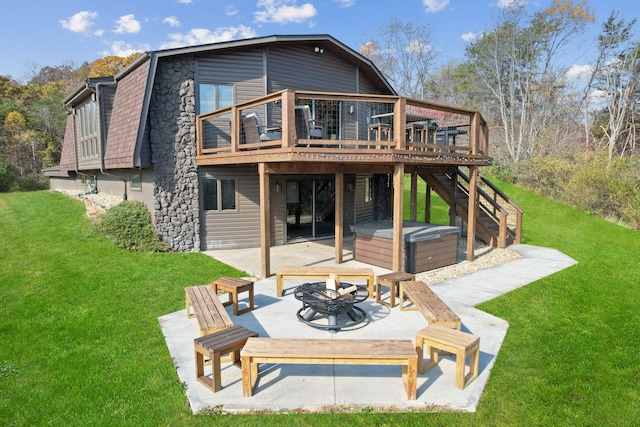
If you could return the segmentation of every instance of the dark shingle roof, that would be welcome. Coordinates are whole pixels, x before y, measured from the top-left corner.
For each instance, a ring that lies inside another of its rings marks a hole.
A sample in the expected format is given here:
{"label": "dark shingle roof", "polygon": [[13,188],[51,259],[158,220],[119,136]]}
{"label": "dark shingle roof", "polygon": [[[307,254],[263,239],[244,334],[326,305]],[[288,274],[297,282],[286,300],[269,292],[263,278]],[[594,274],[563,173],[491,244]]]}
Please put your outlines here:
{"label": "dark shingle roof", "polygon": [[67,117],[67,121],[65,130],[64,139],[61,152],[60,164],[59,165],[60,169],[64,171],[76,171],[76,164],[74,136],[74,117],[70,113]]}
{"label": "dark shingle roof", "polygon": [[146,120],[142,116],[149,72],[150,61],[147,60],[120,80],[118,84],[114,102],[110,128],[108,134],[104,159],[104,166],[108,169],[135,167],[134,161],[136,146],[141,134],[141,129]]}

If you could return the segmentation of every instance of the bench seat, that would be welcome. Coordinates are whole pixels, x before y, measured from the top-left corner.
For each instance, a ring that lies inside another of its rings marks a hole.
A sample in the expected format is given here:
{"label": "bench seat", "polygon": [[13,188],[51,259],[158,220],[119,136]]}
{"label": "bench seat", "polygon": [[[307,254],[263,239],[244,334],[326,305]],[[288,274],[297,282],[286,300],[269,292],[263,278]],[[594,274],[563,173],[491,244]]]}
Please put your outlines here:
{"label": "bench seat", "polygon": [[186,313],[188,318],[196,318],[198,322],[201,336],[209,334],[213,332],[231,327],[233,324],[225,308],[211,285],[203,285],[199,286],[185,287],[185,296]]}
{"label": "bench seat", "polygon": [[[400,310],[419,310],[425,318],[429,325],[434,324],[455,329],[460,330],[461,326],[461,318],[437,296],[424,282],[418,281],[404,281],[400,283]],[[409,308],[405,307],[405,295],[413,303],[413,307]]]}
{"label": "bench seat", "polygon": [[242,379],[244,396],[251,396],[258,377],[258,363],[304,364],[343,364],[366,365],[402,365],[402,381],[407,394],[407,400],[416,400],[417,365],[418,354],[411,340],[315,339],[263,338],[249,338],[241,351]]}
{"label": "bench seat", "polygon": [[373,297],[374,293],[374,274],[372,269],[368,268],[344,268],[325,266],[281,266],[276,269],[276,296],[281,297],[283,293],[283,283],[284,279],[305,279],[310,278],[327,279],[335,275],[339,277],[338,281],[342,279],[349,280],[366,280],[369,293],[369,297]]}

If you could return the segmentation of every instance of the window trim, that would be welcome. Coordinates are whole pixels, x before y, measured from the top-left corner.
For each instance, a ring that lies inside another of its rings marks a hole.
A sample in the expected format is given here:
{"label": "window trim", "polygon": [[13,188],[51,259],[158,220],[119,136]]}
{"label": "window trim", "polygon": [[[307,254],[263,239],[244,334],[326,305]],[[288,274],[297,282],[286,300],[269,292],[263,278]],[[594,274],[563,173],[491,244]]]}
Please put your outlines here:
{"label": "window trim", "polygon": [[[210,177],[202,178],[202,208],[204,212],[212,212],[224,214],[229,213],[235,213],[239,212],[239,202],[238,185],[239,181],[238,177],[222,177],[216,178]],[[222,181],[233,181],[234,195],[234,209],[222,209],[224,199],[223,194],[223,186]],[[205,198],[206,197],[205,186],[208,181],[215,181],[216,185],[216,203],[217,209],[207,209],[206,206],[207,206]]]}
{"label": "window trim", "polygon": [[[142,191],[142,174],[138,173],[139,174],[131,174],[130,179],[130,189],[133,191]],[[136,181],[136,177],[139,182],[139,185],[138,185],[133,186]]]}

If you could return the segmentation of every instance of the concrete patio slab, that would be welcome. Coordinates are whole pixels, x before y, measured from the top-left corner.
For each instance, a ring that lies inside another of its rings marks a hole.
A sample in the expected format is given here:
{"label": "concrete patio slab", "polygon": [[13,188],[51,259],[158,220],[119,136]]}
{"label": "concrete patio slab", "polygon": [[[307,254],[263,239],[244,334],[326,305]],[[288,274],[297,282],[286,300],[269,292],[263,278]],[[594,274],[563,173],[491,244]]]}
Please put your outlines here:
{"label": "concrete patio slab", "polygon": [[[475,411],[508,328],[507,322],[476,309],[474,305],[505,293],[575,264],[574,260],[555,250],[524,245],[511,247],[524,255],[521,259],[430,286],[462,319],[462,330],[481,337],[479,376],[462,391],[454,387],[455,357],[443,356],[439,365],[418,376],[416,401],[408,401],[401,380],[401,368],[397,366],[307,365],[261,364],[259,381],[252,397],[242,397],[241,369],[229,363],[222,363],[222,390],[214,394],[196,380],[193,341],[199,334],[196,319],[187,319],[185,309],[162,316],[159,321],[179,378],[183,382],[193,412],[220,411],[235,413],[262,411],[321,411],[331,406],[368,407],[392,410],[429,409],[436,407],[460,411]],[[281,298],[275,297],[275,278],[257,279],[255,286],[255,310],[239,316],[233,316],[229,305],[228,310],[234,323],[256,331],[263,337],[347,339],[407,339],[415,342],[415,333],[428,324],[418,311],[402,311],[397,307],[389,308],[369,299],[359,305],[369,316],[365,322],[349,330],[342,330],[336,333],[310,327],[297,319],[296,312],[302,304],[294,298],[290,289],[305,281],[289,280],[284,286],[290,290]],[[295,258],[284,253],[272,254],[272,263],[308,265],[331,265],[333,246],[314,243],[304,243],[304,250],[287,244],[290,253],[314,253],[313,261],[303,257]],[[240,254],[224,251],[212,256],[239,269],[255,275],[254,265],[259,265],[259,252],[254,250]],[[344,266],[370,266],[350,260]],[[389,270],[374,268],[377,275]],[[258,263],[252,261],[252,256],[258,258]]]}

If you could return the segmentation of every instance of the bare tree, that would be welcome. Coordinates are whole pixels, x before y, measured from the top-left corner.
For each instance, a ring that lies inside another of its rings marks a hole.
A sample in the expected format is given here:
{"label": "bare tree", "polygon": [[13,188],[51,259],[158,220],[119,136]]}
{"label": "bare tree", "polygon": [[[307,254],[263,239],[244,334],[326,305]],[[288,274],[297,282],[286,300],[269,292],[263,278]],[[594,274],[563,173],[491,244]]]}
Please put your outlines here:
{"label": "bare tree", "polygon": [[638,83],[640,68],[640,44],[631,40],[632,28],[636,21],[626,22],[622,19],[618,19],[618,14],[614,11],[603,25],[603,31],[598,37],[598,56],[592,68],[592,87],[600,94],[600,99],[604,102],[607,119],[600,127],[605,139],[609,160],[616,154],[622,155],[629,148],[635,148],[636,140],[635,106],[637,93],[639,88]]}
{"label": "bare tree", "polygon": [[558,107],[563,100],[564,76],[566,70],[555,65],[556,60],[565,45],[594,18],[585,1],[575,3],[563,0],[555,0],[546,10],[529,17],[522,3],[516,3],[501,16],[496,27],[470,46],[467,50],[468,58],[475,76],[491,95],[502,138],[504,148],[511,160],[515,162],[532,155],[538,150],[539,146],[550,133],[548,127],[554,122]]}
{"label": "bare tree", "polygon": [[394,17],[387,26],[379,28],[379,39],[373,39],[361,46],[361,53],[371,59],[394,87],[401,95],[413,98],[421,99],[423,95],[422,87],[433,67],[437,54],[432,44],[430,27],[418,21],[402,22]]}

